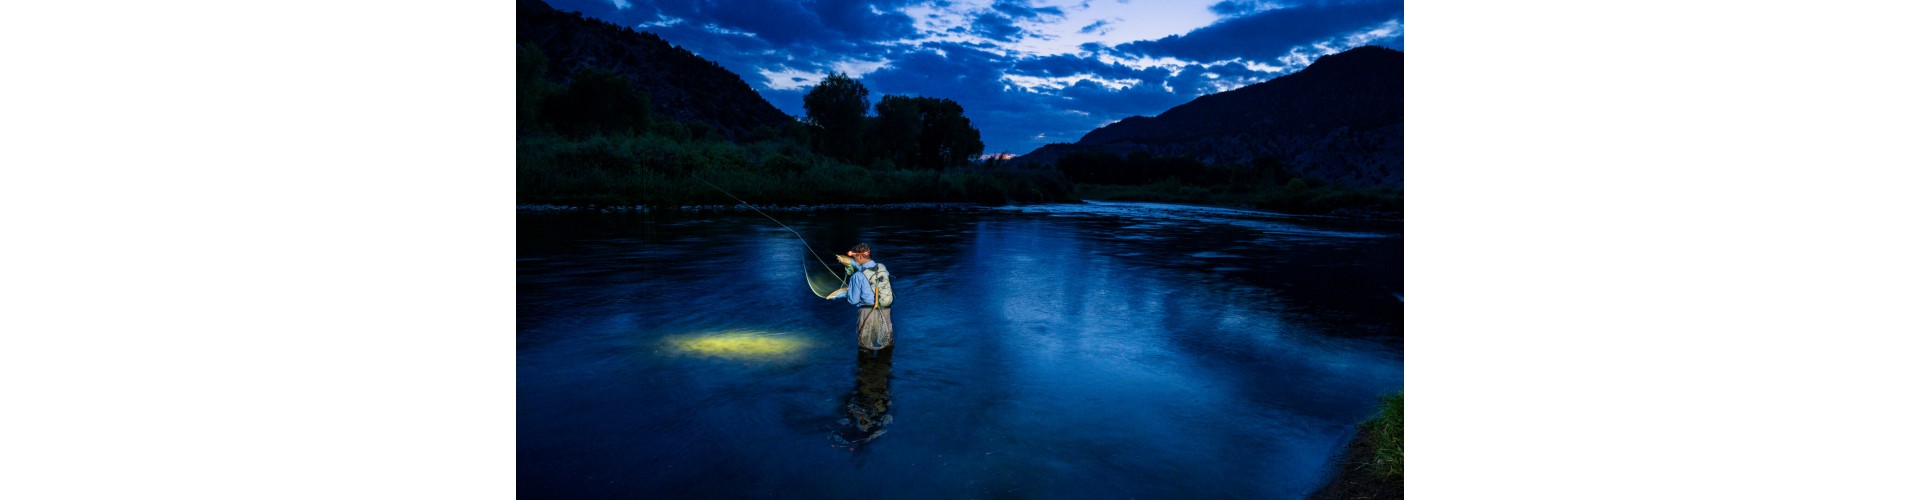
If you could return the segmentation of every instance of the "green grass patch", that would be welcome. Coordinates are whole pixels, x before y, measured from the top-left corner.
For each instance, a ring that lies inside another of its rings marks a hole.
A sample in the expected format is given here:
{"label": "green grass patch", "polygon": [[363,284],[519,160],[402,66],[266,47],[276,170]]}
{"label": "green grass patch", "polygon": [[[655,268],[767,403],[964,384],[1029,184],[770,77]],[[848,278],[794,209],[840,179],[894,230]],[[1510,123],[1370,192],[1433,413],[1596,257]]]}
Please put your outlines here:
{"label": "green grass patch", "polygon": [[1378,478],[1398,483],[1403,482],[1404,468],[1403,458],[1404,444],[1404,392],[1383,397],[1380,412],[1358,426],[1364,444],[1370,451],[1363,466]]}

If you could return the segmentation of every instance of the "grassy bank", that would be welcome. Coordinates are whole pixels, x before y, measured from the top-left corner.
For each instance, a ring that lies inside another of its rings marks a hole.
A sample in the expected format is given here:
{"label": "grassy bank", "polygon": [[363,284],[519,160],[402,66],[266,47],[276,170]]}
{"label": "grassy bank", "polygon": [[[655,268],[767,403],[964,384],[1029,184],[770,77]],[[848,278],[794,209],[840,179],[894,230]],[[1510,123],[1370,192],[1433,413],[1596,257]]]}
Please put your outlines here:
{"label": "grassy bank", "polygon": [[1400,212],[1402,208],[1401,191],[1385,188],[1359,189],[1319,183],[1297,178],[1285,184],[1259,183],[1197,185],[1171,180],[1141,185],[1076,184],[1072,193],[1074,197],[1087,200],[1159,202],[1254,208],[1301,214],[1324,214],[1340,210],[1354,210],[1372,212]]}
{"label": "grassy bank", "polygon": [[[985,203],[1071,201],[1067,179],[1053,170],[1016,169],[968,162],[979,153],[978,134],[955,102],[941,99],[894,96],[883,97],[880,117],[867,116],[866,89],[844,75],[832,79],[858,95],[839,103],[837,121],[820,118],[803,121],[738,119],[727,102],[705,101],[694,103],[708,119],[683,122],[655,112],[652,97],[635,86],[628,74],[595,67],[575,68],[568,79],[554,80],[548,69],[548,57],[537,46],[517,46],[517,202],[524,204],[669,207],[736,203],[701,179],[754,204]],[[759,100],[749,92],[732,98]],[[705,62],[687,53],[686,59]]]}
{"label": "grassy bank", "polygon": [[860,167],[823,157],[794,142],[782,140],[736,143],[720,140],[691,140],[657,134],[600,136],[576,139],[551,134],[520,137],[518,144],[518,202],[569,205],[632,205],[667,207],[701,204],[733,204],[732,200],[696,179],[703,179],[754,204],[953,202],[987,203],[1071,201],[1066,179],[1050,171],[971,166],[942,169],[900,169]]}
{"label": "grassy bank", "polygon": [[1404,496],[1404,392],[1384,397],[1378,414],[1358,425],[1358,432],[1342,460],[1340,470],[1332,480],[1312,497],[1319,500],[1364,498],[1373,499],[1396,499]]}
{"label": "grassy bank", "polygon": [[1365,445],[1372,450],[1365,465],[1377,477],[1399,483],[1403,481],[1404,467],[1403,459],[1404,445],[1404,393],[1397,393],[1385,398],[1379,414],[1362,423],[1359,427],[1361,434],[1366,437]]}

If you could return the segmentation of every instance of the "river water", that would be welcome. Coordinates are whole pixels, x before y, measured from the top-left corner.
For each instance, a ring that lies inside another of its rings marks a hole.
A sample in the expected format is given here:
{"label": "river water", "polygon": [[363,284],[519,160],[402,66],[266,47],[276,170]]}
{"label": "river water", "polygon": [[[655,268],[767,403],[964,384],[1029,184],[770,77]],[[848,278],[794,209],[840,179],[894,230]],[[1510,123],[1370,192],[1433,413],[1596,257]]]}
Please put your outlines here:
{"label": "river water", "polygon": [[894,347],[872,355],[856,349],[854,307],[812,295],[803,278],[808,251],[791,233],[751,212],[610,215],[523,211],[518,218],[517,485],[524,497],[1223,498],[1298,498],[1332,477],[1334,460],[1382,395],[1402,390],[1402,238],[1399,224],[1157,204],[1091,203],[967,209],[854,209],[772,213],[828,255],[864,241],[890,270],[896,293]]}

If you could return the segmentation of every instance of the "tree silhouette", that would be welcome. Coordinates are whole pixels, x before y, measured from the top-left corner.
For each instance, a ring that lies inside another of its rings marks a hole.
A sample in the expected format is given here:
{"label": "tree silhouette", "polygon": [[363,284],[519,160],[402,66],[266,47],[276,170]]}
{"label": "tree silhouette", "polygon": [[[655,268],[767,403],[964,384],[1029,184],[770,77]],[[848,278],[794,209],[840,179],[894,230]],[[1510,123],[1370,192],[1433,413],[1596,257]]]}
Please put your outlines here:
{"label": "tree silhouette", "polygon": [[918,167],[919,141],[922,131],[923,121],[918,104],[912,98],[887,94],[875,105],[876,117],[870,124],[872,150],[876,152],[874,156],[889,160],[892,165],[903,167]]}
{"label": "tree silhouette", "polygon": [[876,142],[870,146],[881,153],[875,156],[892,160],[895,165],[937,169],[963,164],[985,150],[979,132],[963,114],[964,110],[957,102],[945,98],[915,97],[888,95],[875,107],[877,116],[873,123]]}
{"label": "tree silhouette", "polygon": [[821,145],[821,152],[833,157],[850,160],[858,159],[862,153],[861,135],[862,123],[869,106],[868,91],[860,82],[840,73],[833,73],[805,93],[803,104],[809,121],[819,128],[818,139]]}

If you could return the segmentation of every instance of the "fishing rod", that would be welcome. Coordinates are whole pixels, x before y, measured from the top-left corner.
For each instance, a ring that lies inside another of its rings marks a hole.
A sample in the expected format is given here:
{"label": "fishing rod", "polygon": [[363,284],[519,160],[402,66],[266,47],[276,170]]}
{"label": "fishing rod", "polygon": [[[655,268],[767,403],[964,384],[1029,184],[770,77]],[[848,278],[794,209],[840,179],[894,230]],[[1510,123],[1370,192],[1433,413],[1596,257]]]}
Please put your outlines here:
{"label": "fishing rod", "polygon": [[751,210],[774,222],[791,233],[802,242],[812,256],[831,274],[838,276],[833,267],[827,264],[810,245],[802,235],[778,220],[754,207],[753,205],[696,175],[689,176],[735,200],[746,206]]}
{"label": "fishing rod", "polygon": [[[819,256],[802,235],[778,220],[754,207],[753,205],[696,175],[689,174],[689,176],[701,182],[746,206],[751,210],[774,222],[795,235],[802,243],[816,260],[834,276],[840,275]],[[861,318],[855,331],[865,332],[867,323],[875,312],[880,308],[875,304]],[[851,280],[852,275],[850,272],[843,280]],[[891,345],[891,334],[889,334],[888,344]],[[843,285],[847,284],[843,281]]]}

